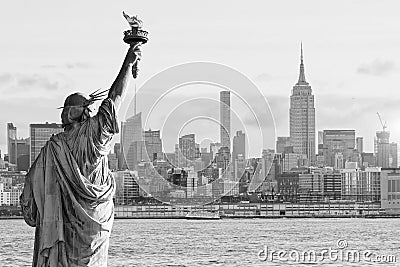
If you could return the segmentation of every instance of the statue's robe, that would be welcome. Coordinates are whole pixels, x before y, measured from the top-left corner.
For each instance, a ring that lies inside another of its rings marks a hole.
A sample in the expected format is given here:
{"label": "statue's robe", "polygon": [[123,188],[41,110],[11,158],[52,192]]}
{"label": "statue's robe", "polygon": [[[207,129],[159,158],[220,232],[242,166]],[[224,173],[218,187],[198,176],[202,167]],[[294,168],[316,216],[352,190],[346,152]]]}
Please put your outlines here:
{"label": "statue's robe", "polygon": [[118,132],[118,124],[114,104],[111,99],[105,99],[102,103],[97,114],[81,123],[76,128],[53,136],[42,149],[38,157],[31,167],[26,177],[24,190],[21,196],[21,204],[25,221],[28,225],[36,227],[33,260],[32,266],[107,266],[107,261],[109,240],[114,214],[113,197],[115,189],[114,179],[108,167],[107,156],[110,150],[111,137]]}

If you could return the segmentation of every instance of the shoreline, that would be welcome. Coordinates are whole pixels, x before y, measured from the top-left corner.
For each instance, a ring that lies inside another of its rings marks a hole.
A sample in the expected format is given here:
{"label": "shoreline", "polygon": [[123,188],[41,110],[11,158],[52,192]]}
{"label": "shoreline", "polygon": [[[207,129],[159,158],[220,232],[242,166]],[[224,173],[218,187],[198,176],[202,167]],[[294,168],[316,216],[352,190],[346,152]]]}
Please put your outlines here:
{"label": "shoreline", "polygon": [[[361,218],[370,219],[377,219],[381,218],[394,219],[400,219],[400,214],[382,214],[380,215],[370,214],[368,215],[309,215],[311,216],[305,215],[278,215],[274,216],[246,215],[229,215],[231,216],[222,215],[221,218],[222,220],[231,219],[319,219],[323,218],[328,219],[352,218],[357,219]],[[180,216],[136,216],[138,217],[132,216],[115,216],[114,218],[115,220],[130,219],[165,219],[169,220],[174,219],[187,219],[184,215]],[[0,216],[0,220],[23,220],[23,216]]]}

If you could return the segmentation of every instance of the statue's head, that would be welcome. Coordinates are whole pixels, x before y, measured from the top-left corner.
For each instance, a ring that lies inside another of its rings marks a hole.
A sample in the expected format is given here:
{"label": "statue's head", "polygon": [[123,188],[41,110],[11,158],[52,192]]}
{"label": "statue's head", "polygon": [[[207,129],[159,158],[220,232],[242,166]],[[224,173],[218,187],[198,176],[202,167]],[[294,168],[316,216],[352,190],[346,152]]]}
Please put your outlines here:
{"label": "statue's head", "polygon": [[90,111],[88,103],[90,102],[83,94],[79,93],[73,93],[67,97],[62,108],[63,110],[61,116],[62,123],[62,127],[64,128],[69,125],[71,125],[75,122],[79,123],[85,120],[90,117]]}

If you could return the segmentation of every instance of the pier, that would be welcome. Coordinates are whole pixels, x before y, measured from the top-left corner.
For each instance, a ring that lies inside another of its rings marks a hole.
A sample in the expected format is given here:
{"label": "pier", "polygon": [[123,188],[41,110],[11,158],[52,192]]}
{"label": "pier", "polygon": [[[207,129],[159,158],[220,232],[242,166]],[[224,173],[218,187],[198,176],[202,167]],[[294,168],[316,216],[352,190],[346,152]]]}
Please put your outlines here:
{"label": "pier", "polygon": [[400,214],[389,213],[382,209],[379,203],[306,203],[302,204],[298,203],[236,203],[232,204],[216,204],[201,206],[175,206],[158,204],[150,205],[142,205],[120,206],[115,206],[115,218],[150,219],[172,219],[185,218],[186,214],[193,211],[207,211],[218,212],[222,218],[366,218],[389,217],[400,217]]}

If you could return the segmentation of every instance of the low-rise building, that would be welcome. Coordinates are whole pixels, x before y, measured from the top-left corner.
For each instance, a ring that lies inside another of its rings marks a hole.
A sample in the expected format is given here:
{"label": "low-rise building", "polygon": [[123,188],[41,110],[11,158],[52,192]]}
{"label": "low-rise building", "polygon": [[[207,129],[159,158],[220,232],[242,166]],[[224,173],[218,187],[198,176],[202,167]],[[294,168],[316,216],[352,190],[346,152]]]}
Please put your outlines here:
{"label": "low-rise building", "polygon": [[382,168],[381,175],[381,208],[385,209],[386,212],[393,213],[400,213],[400,168]]}

